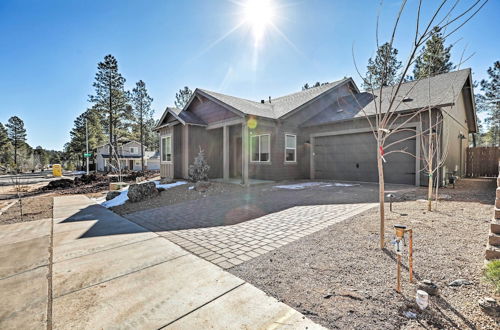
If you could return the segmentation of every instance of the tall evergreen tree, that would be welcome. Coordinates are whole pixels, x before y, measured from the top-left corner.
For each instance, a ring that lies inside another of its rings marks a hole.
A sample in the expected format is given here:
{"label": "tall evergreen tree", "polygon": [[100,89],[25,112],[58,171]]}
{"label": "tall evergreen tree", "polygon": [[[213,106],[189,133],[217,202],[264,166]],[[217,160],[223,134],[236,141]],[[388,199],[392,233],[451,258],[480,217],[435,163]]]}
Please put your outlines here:
{"label": "tall evergreen tree", "polygon": [[366,75],[364,79],[363,86],[366,90],[373,89],[377,89],[381,87],[389,86],[395,84],[398,78],[402,63],[397,58],[398,51],[396,48],[392,47],[390,43],[386,42],[377,49],[375,59],[370,58],[368,62]]}
{"label": "tall evergreen tree", "polygon": [[88,131],[89,150],[94,149],[105,142],[105,136],[102,127],[99,114],[96,109],[88,109],[74,120],[74,126],[70,132],[71,139],[65,148],[67,153],[71,154],[73,159],[78,159],[83,166],[84,157],[83,156],[86,150],[86,135]]}
{"label": "tall evergreen tree", "polygon": [[103,120],[104,127],[109,136],[109,152],[112,156],[113,145],[116,150],[119,141],[122,137],[126,137],[130,133],[128,124],[132,118],[132,113],[131,108],[128,104],[129,98],[129,93],[124,89],[125,79],[119,72],[117,60],[111,55],[106,55],[103,62],[98,63],[98,68],[93,85],[95,89],[95,95],[89,95],[89,101],[94,103],[94,107],[98,112]]}
{"label": "tall evergreen tree", "polygon": [[482,93],[476,95],[476,104],[478,111],[486,113],[484,121],[487,126],[485,134],[488,138],[492,146],[500,146],[500,61],[495,61],[492,67],[489,67],[487,71],[488,75],[488,79],[483,79],[480,83]]}
{"label": "tall evergreen tree", "polygon": [[153,113],[155,112],[151,108],[151,104],[153,100],[149,95],[146,88],[146,84],[141,80],[136,83],[136,87],[132,91],[131,99],[133,104],[134,118],[139,129],[139,137],[141,145],[141,170],[144,171],[144,152],[145,136],[145,132],[147,128],[146,124],[148,120],[152,119]]}
{"label": "tall evergreen tree", "polygon": [[8,132],[8,136],[10,141],[14,148],[14,163],[17,168],[18,162],[18,154],[21,148],[26,147],[26,130],[24,126],[24,122],[18,116],[14,116],[9,119],[6,125]]}
{"label": "tall evergreen tree", "polygon": [[175,96],[176,100],[174,102],[175,106],[180,109],[183,109],[190,99],[193,93],[193,91],[187,86],[183,87],[185,88],[179,90],[179,91]]}
{"label": "tall evergreen tree", "polygon": [[9,139],[7,130],[1,122],[0,124],[0,165],[5,165],[5,168],[11,161],[11,152],[12,146]]}
{"label": "tall evergreen tree", "polygon": [[413,79],[419,79],[444,73],[451,71],[454,67],[452,62],[450,61],[452,45],[445,47],[444,45],[445,39],[439,29],[434,29],[431,36],[427,41],[420,54],[416,59],[413,74]]}

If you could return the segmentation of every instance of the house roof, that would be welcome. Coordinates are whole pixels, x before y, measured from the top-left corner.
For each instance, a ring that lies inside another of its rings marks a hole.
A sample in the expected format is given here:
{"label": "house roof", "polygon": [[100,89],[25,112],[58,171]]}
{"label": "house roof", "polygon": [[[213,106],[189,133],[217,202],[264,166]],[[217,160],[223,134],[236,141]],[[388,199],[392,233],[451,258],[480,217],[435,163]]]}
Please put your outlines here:
{"label": "house roof", "polygon": [[349,95],[338,98],[336,102],[331,106],[320,112],[302,124],[301,127],[305,127],[328,124],[329,123],[356,118],[361,111],[361,109],[373,100],[373,95],[367,92],[361,92],[361,93]]}
{"label": "house roof", "polygon": [[[394,111],[400,111],[420,109],[430,106],[434,107],[454,105],[463,88],[466,81],[470,75],[471,69],[462,69],[464,70],[455,71],[421,79],[417,81],[406,82],[402,84],[395,99],[393,106]],[[358,113],[357,117],[369,115],[375,115],[380,102],[379,97],[383,98],[381,106],[382,112],[387,112],[389,107],[392,96],[395,92],[396,87],[392,86],[372,91],[376,98],[364,107],[363,111]],[[402,102],[403,98],[408,101]]]}
{"label": "house roof", "polygon": [[[244,114],[276,119],[282,117],[303,105],[315,99],[326,92],[352,79],[349,78],[345,78],[340,80],[284,96],[272,99],[270,104],[268,99],[263,103],[223,94],[203,89],[196,89],[195,92],[208,97],[213,98]],[[180,113],[186,112],[185,110]]]}
{"label": "house roof", "polygon": [[162,127],[164,119],[166,118],[167,114],[171,114],[172,116],[178,120],[183,124],[188,124],[206,126],[207,124],[193,113],[192,112],[182,111],[183,110],[178,108],[172,107],[167,107],[159,121],[155,129]]}

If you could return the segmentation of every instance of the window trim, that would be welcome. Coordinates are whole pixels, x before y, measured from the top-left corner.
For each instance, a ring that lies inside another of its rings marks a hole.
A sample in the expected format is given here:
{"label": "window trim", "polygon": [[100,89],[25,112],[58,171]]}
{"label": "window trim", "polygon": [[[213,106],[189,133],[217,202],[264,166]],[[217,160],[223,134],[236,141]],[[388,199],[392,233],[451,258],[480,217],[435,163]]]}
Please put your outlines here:
{"label": "window trim", "polygon": [[[162,135],[160,141],[160,146],[161,152],[160,156],[161,163],[170,164],[173,162],[173,154],[172,145],[173,147],[172,140],[172,134],[167,134],[169,135]],[[163,157],[164,156],[163,149],[163,142],[164,138],[166,141],[167,137],[169,139],[170,149],[170,160],[167,160],[168,156],[165,152],[165,161]]]}
{"label": "window trim", "polygon": [[[252,135],[250,137],[250,146],[249,150],[250,156],[249,154],[250,162],[252,163],[263,164],[267,164],[271,163],[271,134],[269,133],[262,133],[264,134],[260,134]],[[261,137],[264,136],[268,136],[268,144],[269,156],[267,161],[263,161],[259,159],[261,159],[260,145],[261,147]],[[254,138],[258,138],[258,150],[259,160],[253,160],[252,153],[253,147],[252,149],[253,144],[253,140]]]}
{"label": "window trim", "polygon": [[[285,133],[284,154],[284,162],[289,164],[292,163],[297,163],[297,135],[295,134],[289,133]],[[287,148],[286,142],[287,138],[287,136],[291,136],[294,137],[295,141],[295,147],[293,148]],[[286,159],[287,155],[287,149],[293,149],[294,151],[294,159],[293,161],[289,161]]]}

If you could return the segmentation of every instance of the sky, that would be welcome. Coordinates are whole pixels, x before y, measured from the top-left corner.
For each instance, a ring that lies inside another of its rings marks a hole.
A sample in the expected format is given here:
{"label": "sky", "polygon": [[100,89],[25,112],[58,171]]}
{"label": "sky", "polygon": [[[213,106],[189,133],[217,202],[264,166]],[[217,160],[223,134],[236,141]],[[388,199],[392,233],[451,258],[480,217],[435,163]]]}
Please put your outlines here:
{"label": "sky", "polygon": [[[143,80],[154,100],[155,117],[159,118],[166,106],[172,106],[177,91],[184,86],[206,89],[258,101],[299,91],[305,83],[334,81],[347,76],[362,85],[354,63],[364,74],[367,60],[376,52],[376,19],[380,11],[379,40],[388,40],[400,2],[367,0],[257,0],[271,3],[272,11],[252,11],[246,0],[150,0],[146,1],[118,0],[0,0],[0,122],[5,124],[9,117],[16,115],[24,120],[30,145],[59,150],[68,142],[74,119],[89,107],[88,95],[93,93],[93,83],[98,64],[108,53],[117,57],[120,72],[127,79],[126,88],[131,90],[138,80]],[[499,59],[500,48],[499,34],[500,1],[489,1],[473,19],[449,38],[448,43],[453,43],[452,60],[455,64],[472,55],[460,68],[472,67],[474,80],[486,79],[486,69]],[[396,35],[394,46],[399,50],[400,60],[406,60],[413,38],[417,0],[409,0]],[[424,0],[422,20],[427,19],[436,6],[437,1]],[[465,5],[473,0],[463,0]]]}

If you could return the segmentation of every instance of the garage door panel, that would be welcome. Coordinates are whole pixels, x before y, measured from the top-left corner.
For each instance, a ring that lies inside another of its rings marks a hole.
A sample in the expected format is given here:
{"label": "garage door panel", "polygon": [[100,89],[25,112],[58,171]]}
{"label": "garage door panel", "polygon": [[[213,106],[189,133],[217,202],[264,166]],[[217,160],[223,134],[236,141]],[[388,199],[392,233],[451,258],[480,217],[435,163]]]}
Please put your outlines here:
{"label": "garage door panel", "polygon": [[[356,134],[352,134],[317,137],[314,140],[314,164],[315,178],[322,179],[328,179],[350,181],[359,181],[378,182],[377,161],[377,145],[372,133],[360,133]],[[387,163],[384,164],[384,171],[385,181],[389,183],[415,184],[415,158],[409,155],[402,153],[393,153],[386,156]],[[415,155],[416,147],[416,139],[412,138],[401,142],[389,148],[386,152],[393,150],[404,150]],[[403,138],[411,136],[414,132],[402,132],[388,138],[386,145]]]}

